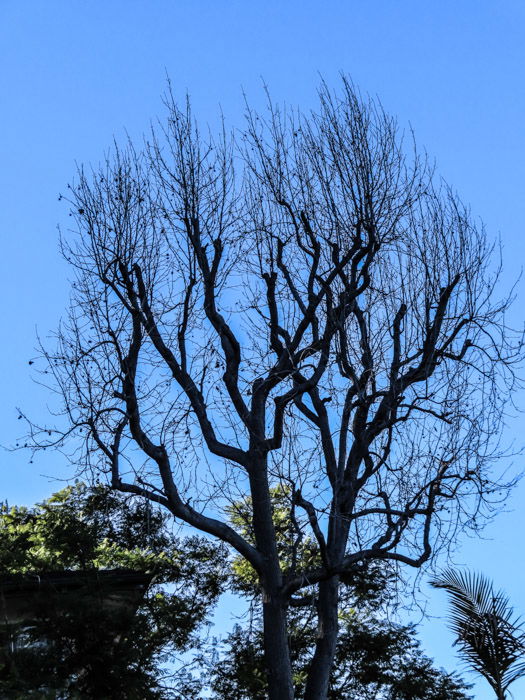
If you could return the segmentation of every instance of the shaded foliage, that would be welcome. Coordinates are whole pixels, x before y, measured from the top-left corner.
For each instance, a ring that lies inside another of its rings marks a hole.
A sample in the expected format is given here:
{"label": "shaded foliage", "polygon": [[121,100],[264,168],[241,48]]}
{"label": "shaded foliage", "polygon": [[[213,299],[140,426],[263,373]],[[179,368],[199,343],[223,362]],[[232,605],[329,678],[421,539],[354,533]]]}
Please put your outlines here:
{"label": "shaded foliage", "polygon": [[[467,700],[469,687],[456,674],[449,674],[434,667],[431,659],[423,654],[414,626],[398,624],[389,620],[389,613],[396,599],[397,574],[392,567],[385,563],[363,566],[344,579],[339,604],[339,634],[328,694],[330,700]],[[216,700],[264,700],[269,696],[264,664],[262,627],[257,595],[258,581],[253,570],[240,556],[232,561],[233,573],[231,584],[236,591],[252,600],[252,620],[236,627],[215,652],[213,669],[211,673],[211,686]],[[303,698],[313,650],[318,632],[317,623],[315,591],[313,586],[309,595],[288,611],[288,632],[295,696]],[[314,562],[320,558],[318,549],[313,541],[306,539],[292,551],[290,541],[296,535],[285,518],[289,488],[279,487],[272,489],[273,514],[281,558],[286,572],[290,565],[291,552]],[[230,510],[232,521],[250,541],[254,536],[250,521],[251,503],[246,499],[233,504]]]}
{"label": "shaded foliage", "polygon": [[[165,664],[175,659],[176,654],[198,646],[200,630],[224,585],[224,551],[200,538],[179,540],[169,532],[164,515],[139,499],[122,498],[103,487],[88,488],[78,484],[60,492],[33,508],[4,508],[0,514],[0,571],[11,583],[19,581],[21,585],[37,576],[61,571],[76,572],[79,585],[73,590],[42,586],[41,591],[31,597],[31,618],[19,626],[2,626],[2,657],[0,661],[0,689],[11,697],[56,697],[116,698],[181,698],[198,691],[200,683],[182,668],[177,674]],[[110,604],[112,588],[96,572],[150,572],[153,580],[145,596],[131,605]]]}
{"label": "shaded foliage", "polygon": [[[431,660],[423,654],[413,628],[409,626],[398,626],[374,620],[346,623],[341,631],[328,696],[331,700],[464,700],[470,697],[467,685],[458,677],[435,668]],[[253,632],[237,627],[226,640],[224,653],[216,667],[212,681],[214,696],[218,700],[267,700],[267,683],[264,668],[261,631]],[[292,635],[291,640],[294,687],[297,697],[303,697],[308,667],[307,659],[315,642],[315,635],[303,633],[302,639]]]}

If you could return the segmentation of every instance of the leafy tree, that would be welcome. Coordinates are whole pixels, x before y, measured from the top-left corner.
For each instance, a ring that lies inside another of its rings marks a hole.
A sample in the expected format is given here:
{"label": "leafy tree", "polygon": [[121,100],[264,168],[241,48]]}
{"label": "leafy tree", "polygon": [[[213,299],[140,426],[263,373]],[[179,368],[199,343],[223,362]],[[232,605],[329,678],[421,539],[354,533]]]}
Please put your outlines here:
{"label": "leafy tree", "polygon": [[[466,700],[468,687],[455,674],[448,674],[433,667],[432,661],[423,654],[413,626],[396,624],[387,618],[393,602],[397,577],[387,563],[376,564],[362,567],[343,583],[339,606],[339,634],[328,694],[331,700]],[[214,656],[211,677],[211,686],[218,700],[264,700],[268,695],[268,684],[264,669],[263,636],[257,592],[258,584],[256,573],[240,556],[232,561],[233,572],[231,587],[252,600],[252,613],[249,624],[237,625]],[[313,586],[308,596],[290,610],[288,628],[295,697],[303,697],[312,653],[318,632],[316,628],[315,590]],[[272,490],[273,515],[281,559],[286,568],[291,565],[291,553],[312,563],[321,556],[314,541],[304,540],[294,549],[290,548],[290,538],[295,534],[288,531],[287,502],[288,488],[276,488]],[[232,523],[252,542],[254,535],[250,521],[251,503],[246,499],[233,505],[230,510]]]}
{"label": "leafy tree", "polygon": [[[31,596],[32,619],[24,622],[21,629],[2,628],[3,646],[0,671],[0,691],[12,698],[40,697],[145,698],[173,698],[194,697],[201,685],[184,669],[173,678],[166,665],[176,654],[199,646],[198,634],[224,583],[223,551],[206,541],[195,538],[179,540],[169,532],[165,516],[142,499],[124,498],[101,486],[88,489],[83,483],[62,490],[34,508],[4,507],[0,513],[0,569],[3,585],[23,585],[39,576],[42,582],[41,591]],[[145,596],[132,607],[107,603],[113,590],[103,573],[109,569],[117,576],[130,570],[152,573],[153,581]],[[58,572],[75,572],[76,589],[60,590],[60,584],[46,585],[47,580],[56,580]],[[13,650],[8,641],[17,637],[17,644]]]}
{"label": "leafy tree", "polygon": [[502,591],[495,591],[491,582],[481,574],[448,569],[432,581],[433,587],[445,589],[449,593],[451,629],[456,636],[456,644],[461,655],[472,669],[486,679],[496,694],[497,700],[505,700],[507,690],[512,683],[519,678],[525,676],[525,634],[523,622],[516,616],[508,598]]}
{"label": "leafy tree", "polygon": [[[419,568],[464,527],[477,527],[485,504],[501,497],[501,485],[491,471],[507,401],[516,385],[514,366],[522,355],[521,335],[513,336],[504,322],[510,299],[495,299],[498,273],[492,266],[492,247],[485,234],[453,191],[439,180],[415,148],[406,148],[396,123],[375,101],[363,98],[346,78],[338,95],[322,84],[316,112],[284,112],[271,103],[263,118],[248,108],[246,125],[234,140],[223,129],[217,139],[199,132],[188,105],[180,110],[169,93],[166,125],[153,131],[142,150],[132,144],[114,151],[98,170],[81,170],[67,197],[75,229],[62,240],[62,249],[75,274],[69,315],[58,331],[56,347],[43,348],[43,376],[62,400],[63,424],[30,427],[34,449],[70,445],[81,468],[110,475],[113,489],[141,495],[163,506],[177,519],[228,544],[256,570],[262,604],[265,659],[270,700],[291,700],[294,694],[287,626],[289,611],[307,587],[316,586],[318,629],[305,690],[306,700],[326,699],[337,645],[339,597],[343,578],[352,577],[364,562],[382,560]],[[287,530],[296,530],[284,565],[272,516],[271,488],[288,484]],[[228,522],[228,507],[249,493],[254,544]],[[319,558],[314,563],[292,553],[308,537],[317,543]]]}
{"label": "leafy tree", "polygon": [[[205,542],[192,540],[181,543],[170,535],[163,515],[139,499],[126,500],[102,487],[90,489],[79,483],[57,493],[34,508],[3,508],[0,518],[0,571],[22,581],[36,572],[76,571],[83,584],[77,593],[54,592],[46,586],[33,605],[36,616],[23,632],[27,645],[5,656],[0,690],[14,697],[116,697],[131,698],[198,697],[201,685],[192,674],[178,674],[175,684],[162,681],[162,668],[173,652],[199,648],[201,641],[198,636],[199,626],[224,584],[224,569],[217,564],[224,551],[214,553]],[[329,697],[382,698],[423,700],[464,699],[461,682],[432,668],[430,661],[421,655],[412,628],[390,624],[375,614],[387,601],[392,576],[383,568],[354,575],[341,612],[341,632]],[[237,626],[229,636],[209,678],[216,700],[267,697],[267,683],[264,669],[260,623],[251,628]],[[103,583],[94,583],[88,574],[117,567],[154,572],[157,583],[143,600],[131,621],[128,609],[102,609],[98,602],[105,592]],[[302,697],[312,647],[315,643],[315,618],[311,606],[294,610],[289,624],[296,694]],[[230,587],[253,599],[258,585],[256,573],[239,557],[233,560]],[[273,512],[284,562],[287,548],[286,488],[272,489]],[[254,539],[247,521],[250,512],[249,501],[232,505],[230,518],[249,539]],[[298,555],[315,561],[320,556],[313,541],[305,541]],[[169,593],[158,582],[179,582],[176,591]],[[203,565],[209,567],[206,577],[199,580]],[[204,660],[199,670],[203,675],[208,665]],[[45,649],[34,645],[46,641]],[[124,631],[121,641],[114,641]]]}
{"label": "leafy tree", "polygon": [[[359,618],[356,613],[356,618],[342,623],[328,695],[331,700],[467,700],[468,686],[453,674],[448,674],[434,667],[431,660],[423,654],[413,627],[396,625],[374,617]],[[212,675],[213,697],[219,700],[265,700],[268,696],[263,654],[261,629],[251,630],[237,626],[225,641],[223,656],[219,656]],[[290,641],[295,692],[297,697],[303,697],[308,671],[308,664],[315,641],[315,625],[294,627]]]}

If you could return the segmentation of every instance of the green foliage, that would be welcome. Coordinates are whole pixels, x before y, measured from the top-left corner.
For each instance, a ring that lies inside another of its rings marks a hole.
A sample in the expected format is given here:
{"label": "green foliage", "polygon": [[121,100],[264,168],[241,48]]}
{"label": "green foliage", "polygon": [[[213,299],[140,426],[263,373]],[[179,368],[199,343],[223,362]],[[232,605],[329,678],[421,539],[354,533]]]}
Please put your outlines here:
{"label": "green foliage", "polygon": [[357,616],[342,628],[336,655],[336,660],[329,699],[334,700],[338,698],[353,698],[365,700],[372,697],[387,700],[465,700],[467,687],[457,676],[435,668],[431,660],[423,654],[413,626],[397,625],[374,616],[368,617]]}
{"label": "green foliage", "polygon": [[[431,660],[423,654],[413,626],[398,625],[388,621],[386,612],[394,596],[395,572],[384,563],[356,569],[342,578],[339,617],[340,631],[328,700],[466,700],[468,688],[459,677],[434,668]],[[218,652],[211,674],[211,686],[216,700],[264,700],[268,695],[263,653],[263,639],[260,612],[258,608],[250,626],[236,626]],[[296,697],[303,697],[309,666],[315,646],[317,618],[313,597],[310,605],[288,608],[288,631]],[[284,572],[290,571],[294,560],[299,566],[319,560],[319,553],[312,539],[297,539],[296,533],[289,529],[292,500],[290,491],[282,486],[272,490],[274,517]],[[242,559],[234,559],[232,588],[254,599],[258,585],[255,573]],[[252,540],[251,511],[249,498],[234,505],[230,511],[233,524]]]}
{"label": "green foliage", "polygon": [[518,678],[525,676],[525,633],[522,622],[516,616],[508,598],[502,591],[495,591],[491,582],[484,575],[448,569],[431,582],[434,587],[444,589],[450,594],[450,617],[451,627],[456,636],[456,643],[461,654],[469,666],[487,680],[499,698],[504,698],[506,690]]}
{"label": "green foliage", "polygon": [[[351,621],[347,621],[341,631],[328,698],[332,700],[466,700],[468,687],[457,677],[434,668],[431,660],[422,653],[414,628],[410,626],[400,626],[375,618],[362,619],[357,616]],[[215,700],[264,700],[267,696],[262,647],[262,634],[260,629],[250,631],[237,626],[226,640],[223,657],[214,667],[212,685]],[[308,667],[315,638],[314,630],[309,626],[300,631],[296,628],[290,639],[296,697],[303,697]]]}
{"label": "green foliage", "polygon": [[4,574],[15,574],[39,571],[50,571],[125,568],[150,571],[171,560],[170,555],[176,552],[175,541],[166,534],[164,516],[145,502],[121,497],[100,486],[89,489],[85,484],[79,483],[60,491],[33,508],[3,506],[0,512],[0,571]]}
{"label": "green foliage", "polygon": [[[270,490],[273,510],[273,519],[276,532],[277,548],[280,556],[281,568],[284,574],[290,574],[296,566],[302,569],[321,565],[321,559],[317,545],[309,536],[298,537],[298,528],[294,526],[294,519],[297,524],[300,517],[295,510],[291,489],[283,485],[277,485]],[[258,593],[258,581],[257,574],[248,562],[241,557],[235,557],[232,562],[233,577],[231,583],[232,589],[245,595],[253,595]],[[251,497],[247,496],[242,500],[230,506],[228,510],[231,523],[240,531],[247,540],[254,544],[255,540],[251,518],[252,511]]]}
{"label": "green foliage", "polygon": [[[204,655],[209,651],[201,632],[210,610],[229,579],[230,587],[253,600],[259,589],[254,571],[239,558],[229,560],[226,551],[200,538],[179,540],[170,533],[164,515],[139,499],[122,497],[100,486],[92,488],[79,484],[65,489],[33,508],[3,508],[0,512],[0,572],[12,580],[26,581],[29,574],[76,571],[84,585],[67,594],[44,587],[34,602],[35,615],[22,629],[1,628],[4,653],[0,659],[0,696],[12,698],[101,698],[158,700],[202,697],[203,681],[184,669],[175,673],[170,663],[177,653],[201,650],[201,671],[210,666]],[[423,656],[413,628],[387,622],[383,613],[392,596],[393,572],[381,565],[358,569],[343,581],[340,610],[340,634],[329,700],[465,700],[466,686],[458,679],[434,668],[430,659]],[[256,613],[252,626],[236,627],[217,651],[209,679],[215,700],[264,700],[267,696],[260,618]],[[316,636],[316,616],[313,604],[289,609],[289,634],[297,698],[303,694]],[[123,569],[151,573],[154,582],[132,616],[128,610],[100,604],[107,592],[97,578],[97,571]],[[314,542],[290,532],[288,516],[293,505],[290,491],[280,487],[272,490],[279,546],[286,571],[320,557]],[[252,539],[249,499],[231,507],[232,524]],[[9,641],[18,634],[18,647],[10,652]]]}
{"label": "green foliage", "polygon": [[[33,508],[3,508],[0,514],[0,573],[11,582],[27,582],[29,575],[76,571],[81,584],[78,590],[54,590],[44,586],[32,600],[32,619],[18,629],[4,626],[1,630],[3,652],[0,661],[0,695],[12,698],[41,697],[141,699],[195,697],[200,685],[188,673],[180,672],[171,680],[165,666],[176,654],[199,646],[198,633],[225,584],[225,551],[203,539],[193,538],[178,540],[170,532],[164,515],[141,500],[118,495],[101,486],[91,488],[78,484],[61,491]],[[150,573],[154,581],[134,612],[127,607],[106,604],[108,592],[98,571],[122,569]],[[9,644],[14,638],[18,642],[14,651]]]}

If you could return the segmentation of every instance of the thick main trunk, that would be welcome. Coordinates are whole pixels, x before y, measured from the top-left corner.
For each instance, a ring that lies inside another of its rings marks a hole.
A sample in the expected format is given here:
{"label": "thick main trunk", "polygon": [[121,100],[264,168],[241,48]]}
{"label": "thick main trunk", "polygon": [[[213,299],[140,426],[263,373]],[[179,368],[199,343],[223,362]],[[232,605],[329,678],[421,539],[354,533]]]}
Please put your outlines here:
{"label": "thick main trunk", "polygon": [[250,483],[253,512],[253,526],[257,549],[262,554],[264,561],[264,569],[261,573],[261,581],[263,592],[263,617],[264,653],[268,682],[268,692],[269,700],[293,700],[294,695],[286,619],[286,601],[281,597],[282,579],[272,514],[272,505],[268,480],[266,455],[254,450],[251,455]]}
{"label": "thick main trunk", "polygon": [[265,660],[267,672],[269,700],[293,700],[294,694],[286,620],[286,609],[282,601],[278,598],[265,593],[263,601],[264,645]]}
{"label": "thick main trunk", "polygon": [[319,584],[318,613],[318,634],[315,651],[309,671],[305,693],[304,700],[323,700],[327,698],[331,673],[333,667],[339,629],[338,624],[338,608],[339,580],[337,576]]}

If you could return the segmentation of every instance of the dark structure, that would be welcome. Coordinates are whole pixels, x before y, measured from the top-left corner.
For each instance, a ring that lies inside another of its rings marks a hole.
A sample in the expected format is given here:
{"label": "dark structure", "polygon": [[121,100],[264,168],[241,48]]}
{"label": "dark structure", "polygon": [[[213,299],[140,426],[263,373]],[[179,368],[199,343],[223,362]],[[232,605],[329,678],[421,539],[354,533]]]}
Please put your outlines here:
{"label": "dark structure", "polygon": [[139,606],[153,578],[153,574],[121,569],[100,571],[100,570],[49,572],[40,574],[8,575],[0,577],[0,692],[9,692],[12,698],[25,697],[28,692],[54,692],[57,698],[70,697],[69,690],[90,692],[99,686],[111,690],[111,677],[119,673],[117,660],[126,658],[127,633]]}
{"label": "dark structure", "polygon": [[0,610],[3,623],[15,627],[30,625],[37,615],[42,614],[42,607],[46,600],[60,603],[62,598],[65,608],[72,595],[82,594],[94,598],[94,602],[105,607],[128,610],[130,615],[134,613],[138,604],[144,595],[152,579],[152,574],[123,569],[102,571],[65,571],[0,577]]}

